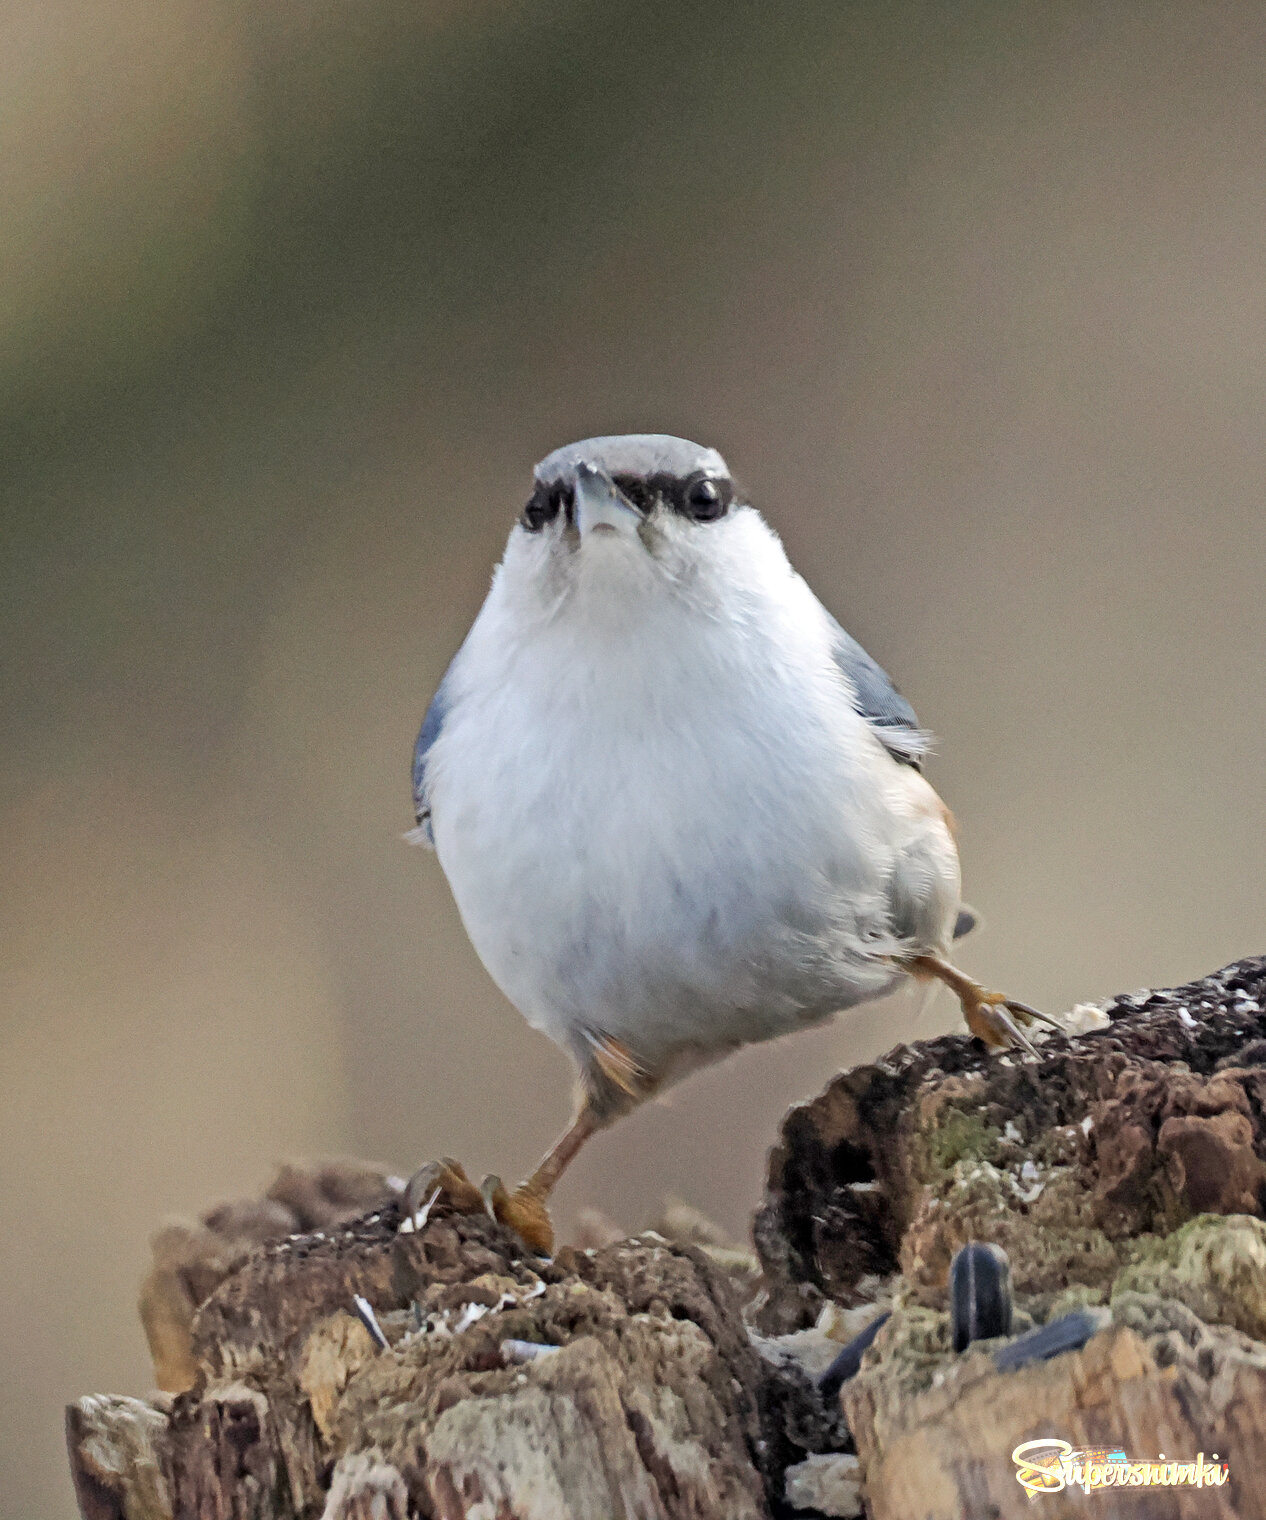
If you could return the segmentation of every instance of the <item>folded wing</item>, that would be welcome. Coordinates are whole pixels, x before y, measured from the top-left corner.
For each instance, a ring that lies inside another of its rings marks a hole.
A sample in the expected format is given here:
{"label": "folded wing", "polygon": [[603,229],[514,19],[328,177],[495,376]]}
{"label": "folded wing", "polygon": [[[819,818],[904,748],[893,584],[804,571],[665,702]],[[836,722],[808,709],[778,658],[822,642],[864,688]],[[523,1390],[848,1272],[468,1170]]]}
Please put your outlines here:
{"label": "folded wing", "polygon": [[851,691],[855,710],[866,719],[882,742],[895,759],[921,771],[923,758],[931,747],[931,735],[920,728],[913,707],[899,692],[885,671],[839,623],[828,613],[834,634],[833,656]]}

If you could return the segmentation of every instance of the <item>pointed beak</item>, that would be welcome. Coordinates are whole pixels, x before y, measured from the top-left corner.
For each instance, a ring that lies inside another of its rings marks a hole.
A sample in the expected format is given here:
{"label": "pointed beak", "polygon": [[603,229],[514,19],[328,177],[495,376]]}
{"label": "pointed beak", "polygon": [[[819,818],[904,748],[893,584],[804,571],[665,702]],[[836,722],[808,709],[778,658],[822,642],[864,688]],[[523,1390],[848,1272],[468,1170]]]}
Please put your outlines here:
{"label": "pointed beak", "polygon": [[605,472],[583,461],[577,464],[575,472],[575,500],[576,522],[582,540],[599,533],[612,533],[635,538],[642,516],[622,495]]}

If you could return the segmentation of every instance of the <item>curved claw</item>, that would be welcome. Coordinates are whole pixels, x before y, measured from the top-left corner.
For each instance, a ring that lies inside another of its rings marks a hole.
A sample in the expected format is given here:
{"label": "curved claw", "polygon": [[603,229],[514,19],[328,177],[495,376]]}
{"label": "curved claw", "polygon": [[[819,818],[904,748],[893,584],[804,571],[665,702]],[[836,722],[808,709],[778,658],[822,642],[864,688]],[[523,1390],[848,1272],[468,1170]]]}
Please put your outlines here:
{"label": "curved claw", "polygon": [[553,1240],[552,1224],[542,1196],[527,1183],[509,1192],[498,1176],[488,1175],[478,1187],[471,1181],[461,1164],[450,1157],[423,1165],[408,1181],[402,1200],[401,1233],[420,1231],[425,1225],[434,1205],[438,1202],[451,1213],[470,1215],[482,1213],[515,1232],[529,1249],[541,1255],[551,1254]]}
{"label": "curved claw", "polygon": [[1036,1047],[1012,1017],[1010,1003],[984,1003],[978,1008],[977,1015],[981,1022],[987,1024],[995,1037],[993,1043],[1020,1047],[1033,1056],[1039,1055]]}
{"label": "curved claw", "polygon": [[431,1207],[441,1197],[455,1212],[466,1213],[478,1210],[480,1195],[459,1162],[447,1157],[426,1164],[415,1172],[406,1185],[401,1204],[402,1217],[415,1230],[425,1223]]}
{"label": "curved claw", "polygon": [[483,1179],[479,1189],[483,1202],[484,1208],[490,1218],[498,1219],[497,1208],[498,1200],[506,1196],[504,1187],[500,1177],[494,1174],[489,1174]]}
{"label": "curved claw", "polygon": [[484,1180],[482,1192],[490,1215],[500,1223],[513,1231],[535,1253],[542,1256],[551,1256],[553,1248],[553,1228],[544,1197],[527,1183],[520,1185],[511,1192],[507,1192],[498,1177],[490,1176]]}
{"label": "curved claw", "polygon": [[1004,1006],[1014,1014],[1030,1021],[1037,1021],[1045,1024],[1057,1032],[1062,1034],[1066,1032],[1061,1022],[1052,1016],[1046,1014],[1018,1000],[1008,999]]}
{"label": "curved claw", "polygon": [[1015,1043],[1023,1048],[1025,1052],[1036,1057],[1039,1053],[1036,1047],[1020,1026],[1011,1016],[1010,1005],[1003,1005],[1004,1010],[1000,1015],[1000,1019],[1004,1024]]}

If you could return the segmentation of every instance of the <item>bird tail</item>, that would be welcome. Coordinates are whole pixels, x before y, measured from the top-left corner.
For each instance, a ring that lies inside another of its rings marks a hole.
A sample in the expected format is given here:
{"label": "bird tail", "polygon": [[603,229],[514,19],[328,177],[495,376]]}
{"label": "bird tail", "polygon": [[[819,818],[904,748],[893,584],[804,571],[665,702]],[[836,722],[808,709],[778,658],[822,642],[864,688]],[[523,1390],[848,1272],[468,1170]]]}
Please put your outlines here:
{"label": "bird tail", "polygon": [[957,940],[962,938],[980,925],[980,916],[976,910],[966,905],[961,905],[958,912],[953,931],[953,939]]}

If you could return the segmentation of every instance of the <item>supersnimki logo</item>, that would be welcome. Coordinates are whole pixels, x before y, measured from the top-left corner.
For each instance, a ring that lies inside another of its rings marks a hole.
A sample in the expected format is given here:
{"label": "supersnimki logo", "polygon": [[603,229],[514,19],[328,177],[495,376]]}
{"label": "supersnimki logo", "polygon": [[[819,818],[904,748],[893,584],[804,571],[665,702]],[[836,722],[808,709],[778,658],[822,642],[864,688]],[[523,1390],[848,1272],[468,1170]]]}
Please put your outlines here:
{"label": "supersnimki logo", "polygon": [[1069,1442],[1049,1437],[1025,1442],[1013,1449],[1012,1458],[1017,1468],[1016,1479],[1032,1498],[1078,1486],[1087,1494],[1110,1488],[1194,1488],[1222,1486],[1229,1480],[1229,1463],[1220,1461],[1214,1452],[1211,1459],[1200,1453],[1192,1460],[1173,1460],[1160,1453],[1156,1459],[1137,1459],[1128,1456],[1123,1450],[1110,1448],[1074,1448]]}

